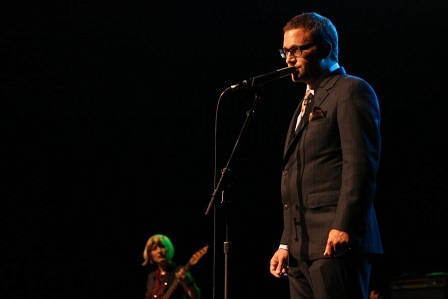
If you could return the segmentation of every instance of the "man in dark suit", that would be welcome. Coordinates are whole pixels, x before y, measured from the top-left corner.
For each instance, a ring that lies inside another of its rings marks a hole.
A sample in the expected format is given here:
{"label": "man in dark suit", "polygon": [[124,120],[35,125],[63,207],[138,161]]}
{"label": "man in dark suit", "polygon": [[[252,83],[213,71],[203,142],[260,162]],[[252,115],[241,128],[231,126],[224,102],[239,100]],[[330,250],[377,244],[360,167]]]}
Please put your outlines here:
{"label": "man in dark suit", "polygon": [[380,123],[380,110],[377,97],[371,86],[361,78],[349,75],[338,63],[338,33],[330,20],[316,13],[303,13],[294,17],[285,25],[283,47],[279,52],[289,66],[297,67],[297,72],[291,75],[292,81],[306,83],[307,93],[294,114],[287,136],[284,153],[281,191],[284,216],[284,228],[279,247],[270,261],[270,272],[276,277],[288,276],[290,298],[343,299],[368,299],[372,255],[383,253],[381,240],[373,203],[376,189],[376,178],[379,165],[381,148]]}

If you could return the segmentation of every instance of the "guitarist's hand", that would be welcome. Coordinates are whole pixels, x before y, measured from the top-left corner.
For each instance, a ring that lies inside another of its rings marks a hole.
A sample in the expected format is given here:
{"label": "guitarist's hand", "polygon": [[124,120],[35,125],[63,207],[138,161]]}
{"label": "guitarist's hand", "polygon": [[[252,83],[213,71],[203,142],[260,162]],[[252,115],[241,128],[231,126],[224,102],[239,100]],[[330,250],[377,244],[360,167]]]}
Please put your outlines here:
{"label": "guitarist's hand", "polygon": [[278,278],[287,276],[287,270],[289,266],[288,263],[288,250],[284,249],[278,249],[274,254],[270,261],[270,271],[272,275]]}
{"label": "guitarist's hand", "polygon": [[191,281],[186,274],[186,272],[185,268],[181,267],[176,273],[176,276],[182,283],[187,284]]}

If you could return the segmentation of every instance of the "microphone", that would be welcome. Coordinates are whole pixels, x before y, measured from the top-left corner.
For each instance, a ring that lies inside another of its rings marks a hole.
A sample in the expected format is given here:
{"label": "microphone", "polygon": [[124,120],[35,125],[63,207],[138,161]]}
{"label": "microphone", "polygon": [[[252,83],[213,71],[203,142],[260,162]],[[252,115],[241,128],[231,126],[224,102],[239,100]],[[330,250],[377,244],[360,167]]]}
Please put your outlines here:
{"label": "microphone", "polygon": [[240,89],[247,89],[255,87],[263,84],[267,82],[279,79],[289,75],[295,72],[296,72],[296,67],[288,67],[280,69],[279,69],[269,73],[253,77],[243,81],[242,82],[238,84],[232,85],[224,90],[227,91],[229,90],[234,91]]}

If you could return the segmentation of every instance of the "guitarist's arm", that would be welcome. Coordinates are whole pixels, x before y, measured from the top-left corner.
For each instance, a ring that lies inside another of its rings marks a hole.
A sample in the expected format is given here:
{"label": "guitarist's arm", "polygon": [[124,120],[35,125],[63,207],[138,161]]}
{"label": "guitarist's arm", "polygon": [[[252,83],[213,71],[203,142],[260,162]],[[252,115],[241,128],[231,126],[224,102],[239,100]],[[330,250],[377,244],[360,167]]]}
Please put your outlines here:
{"label": "guitarist's arm", "polygon": [[200,299],[201,297],[201,292],[199,288],[196,284],[190,272],[185,270],[186,269],[182,267],[176,272],[176,276],[179,280],[182,286],[182,287],[191,299]]}

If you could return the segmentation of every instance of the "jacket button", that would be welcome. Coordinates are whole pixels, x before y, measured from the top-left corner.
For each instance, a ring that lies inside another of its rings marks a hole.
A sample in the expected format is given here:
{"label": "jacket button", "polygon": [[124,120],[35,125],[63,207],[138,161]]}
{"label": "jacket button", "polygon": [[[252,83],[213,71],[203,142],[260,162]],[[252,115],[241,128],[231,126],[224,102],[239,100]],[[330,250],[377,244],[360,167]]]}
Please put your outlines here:
{"label": "jacket button", "polygon": [[288,208],[288,204],[284,204],[284,210],[287,210]]}
{"label": "jacket button", "polygon": [[286,176],[288,172],[285,170],[284,170],[282,174],[284,176]]}

